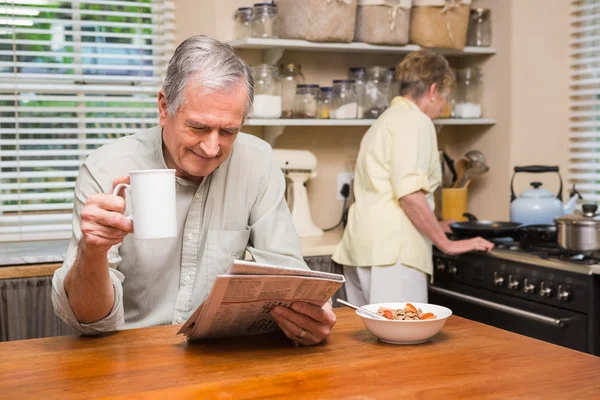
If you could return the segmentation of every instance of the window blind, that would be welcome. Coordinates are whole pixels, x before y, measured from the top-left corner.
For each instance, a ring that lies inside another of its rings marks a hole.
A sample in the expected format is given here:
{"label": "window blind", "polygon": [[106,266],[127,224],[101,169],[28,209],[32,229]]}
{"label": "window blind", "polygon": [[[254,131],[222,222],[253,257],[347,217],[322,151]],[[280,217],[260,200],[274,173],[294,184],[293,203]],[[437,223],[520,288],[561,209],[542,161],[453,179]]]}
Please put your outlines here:
{"label": "window blind", "polygon": [[0,0],[0,241],[37,240],[70,237],[73,200],[73,190],[80,165],[93,150],[119,137],[133,133],[156,124],[158,120],[156,99],[170,57],[174,48],[174,6],[172,0]]}
{"label": "window blind", "polygon": [[571,47],[570,106],[569,179],[581,193],[585,201],[594,202],[600,201],[600,0],[579,0],[572,2]]}

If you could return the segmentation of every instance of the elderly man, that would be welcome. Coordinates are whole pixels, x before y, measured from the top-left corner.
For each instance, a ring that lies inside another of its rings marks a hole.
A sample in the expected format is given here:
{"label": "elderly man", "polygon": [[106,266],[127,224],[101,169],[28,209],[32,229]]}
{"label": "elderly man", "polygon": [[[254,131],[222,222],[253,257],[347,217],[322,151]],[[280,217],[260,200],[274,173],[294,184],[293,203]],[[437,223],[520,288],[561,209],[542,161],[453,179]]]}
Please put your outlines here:
{"label": "elderly man", "polygon": [[[284,201],[285,181],[269,145],[256,137],[239,132],[253,101],[253,79],[249,68],[230,47],[206,36],[193,36],[181,44],[170,61],[164,85],[158,96],[160,126],[118,140],[93,152],[82,165],[75,189],[73,235],[65,262],[54,274],[52,298],[57,315],[79,332],[92,334],[104,331],[182,323],[207,296],[217,275],[226,272],[235,258],[242,258],[247,248],[256,261],[290,267],[306,268],[288,207]],[[156,240],[134,240],[130,234],[135,228],[123,214],[126,208],[124,198],[109,194],[118,183],[128,182],[129,171],[164,168],[176,169],[178,238]],[[305,345],[318,344],[328,336],[335,322],[335,316],[329,303],[322,308],[298,301],[291,308],[277,307],[271,312],[277,323],[289,338]]]}

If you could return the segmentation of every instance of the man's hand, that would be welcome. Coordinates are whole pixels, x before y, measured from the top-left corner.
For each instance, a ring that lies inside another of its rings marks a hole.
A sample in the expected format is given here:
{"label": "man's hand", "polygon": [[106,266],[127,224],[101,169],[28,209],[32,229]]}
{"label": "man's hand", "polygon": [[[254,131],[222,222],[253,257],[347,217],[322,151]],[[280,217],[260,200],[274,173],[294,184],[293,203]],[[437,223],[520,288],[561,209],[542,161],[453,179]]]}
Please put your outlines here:
{"label": "man's hand", "polygon": [[86,253],[95,254],[107,253],[110,248],[115,245],[122,242],[125,236],[133,231],[133,222],[123,215],[125,208],[125,201],[120,191],[119,196],[112,196],[112,190],[120,183],[129,183],[129,177],[121,177],[113,180],[113,187],[110,194],[99,193],[89,197],[86,202],[81,212],[81,221],[82,241]]}
{"label": "man's hand", "polygon": [[321,308],[306,302],[297,302],[292,304],[291,308],[279,306],[275,307],[271,313],[276,322],[286,335],[289,338],[303,345],[312,345],[320,343],[330,335],[332,329],[336,322],[336,318],[331,305],[327,303]]}

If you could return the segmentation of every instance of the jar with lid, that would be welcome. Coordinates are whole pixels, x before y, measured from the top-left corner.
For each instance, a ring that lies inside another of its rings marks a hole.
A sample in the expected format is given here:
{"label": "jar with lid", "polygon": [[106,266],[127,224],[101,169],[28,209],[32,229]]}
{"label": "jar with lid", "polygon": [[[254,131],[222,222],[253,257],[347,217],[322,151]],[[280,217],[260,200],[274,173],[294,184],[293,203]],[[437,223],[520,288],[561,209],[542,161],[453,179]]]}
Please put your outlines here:
{"label": "jar with lid", "polygon": [[281,117],[282,107],[282,102],[280,82],[278,75],[278,71],[277,67],[264,64],[252,67],[252,72],[255,84],[254,89],[255,93],[253,107],[250,117],[255,118],[275,119]]}
{"label": "jar with lid", "polygon": [[280,77],[282,89],[282,118],[293,118],[293,113],[294,101],[296,93],[297,85],[305,83],[305,79],[301,71],[301,66],[294,64],[280,64]]}
{"label": "jar with lid", "polygon": [[333,87],[321,87],[318,102],[318,117],[321,119],[327,119],[331,118],[331,113],[333,93]]}
{"label": "jar with lid", "polygon": [[389,94],[391,83],[389,80],[389,72],[388,68],[377,66],[367,69],[367,82],[365,88],[364,112],[363,114],[364,118],[374,119],[379,117],[389,106]]}
{"label": "jar with lid", "polygon": [[354,67],[349,69],[348,78],[355,81],[355,90],[357,95],[358,105],[358,118],[363,118],[363,114],[364,110],[363,104],[365,95],[365,89],[367,77],[367,73],[366,68],[362,67]]}
{"label": "jar with lid", "polygon": [[279,24],[277,12],[277,7],[275,4],[267,3],[256,3],[253,8],[253,13],[251,21],[251,27],[252,37],[267,38],[277,38],[279,34]]}
{"label": "jar with lid", "polygon": [[481,97],[482,99],[482,75],[480,69],[476,67],[472,68],[467,68],[456,71],[457,84],[456,93],[455,107],[454,111],[457,118],[480,118],[482,114]]}
{"label": "jar with lid", "polygon": [[358,100],[355,87],[355,80],[333,80],[332,103],[332,109],[331,118],[340,119],[356,119],[358,115]]}
{"label": "jar with lid", "polygon": [[238,8],[235,14],[235,39],[243,39],[251,37],[252,33],[251,28],[252,13],[253,9],[250,7],[242,7]]}
{"label": "jar with lid", "polygon": [[312,118],[317,118],[318,105],[319,87],[320,86],[312,84],[298,84],[294,101],[294,110],[293,117],[301,119]]}
{"label": "jar with lid", "polygon": [[478,8],[471,10],[470,15],[467,37],[467,45],[470,46],[489,47],[492,43],[491,20],[491,14],[489,9]]}

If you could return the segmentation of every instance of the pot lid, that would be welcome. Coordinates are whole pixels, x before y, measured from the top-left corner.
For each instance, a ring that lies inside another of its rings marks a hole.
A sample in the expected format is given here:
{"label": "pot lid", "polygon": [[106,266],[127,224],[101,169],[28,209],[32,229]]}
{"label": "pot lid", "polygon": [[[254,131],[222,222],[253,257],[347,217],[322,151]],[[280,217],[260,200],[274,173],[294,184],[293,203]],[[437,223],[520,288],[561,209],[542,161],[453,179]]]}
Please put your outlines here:
{"label": "pot lid", "polygon": [[600,225],[600,215],[596,214],[598,207],[596,204],[586,204],[582,206],[582,213],[570,214],[559,217],[555,221],[559,223],[564,223],[574,225],[591,225],[595,226]]}
{"label": "pot lid", "polygon": [[523,192],[518,197],[531,198],[553,198],[556,196],[551,192],[541,188],[542,184],[541,182],[531,182],[530,185],[534,188]]}

